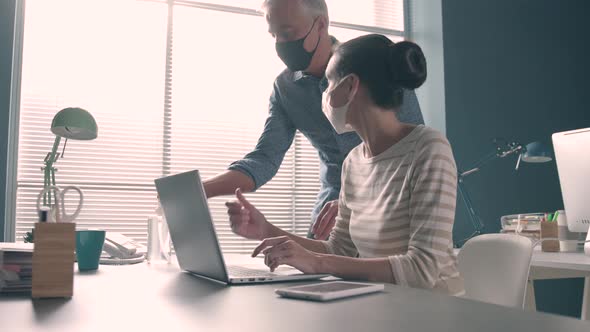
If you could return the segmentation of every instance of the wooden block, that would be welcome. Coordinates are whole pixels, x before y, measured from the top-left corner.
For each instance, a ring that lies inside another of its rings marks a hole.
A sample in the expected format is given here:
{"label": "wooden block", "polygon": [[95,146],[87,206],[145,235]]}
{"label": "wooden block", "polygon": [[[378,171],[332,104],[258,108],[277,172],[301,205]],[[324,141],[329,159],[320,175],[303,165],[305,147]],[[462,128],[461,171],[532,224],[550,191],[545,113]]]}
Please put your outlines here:
{"label": "wooden block", "polygon": [[34,246],[32,270],[32,298],[73,297],[73,283],[76,239],[75,241],[75,223],[36,223],[34,234]]}
{"label": "wooden block", "polygon": [[[541,239],[550,238],[558,238],[558,226],[557,222],[541,221]],[[544,240],[541,244],[542,251],[547,252],[560,252],[560,245],[558,240]]]}

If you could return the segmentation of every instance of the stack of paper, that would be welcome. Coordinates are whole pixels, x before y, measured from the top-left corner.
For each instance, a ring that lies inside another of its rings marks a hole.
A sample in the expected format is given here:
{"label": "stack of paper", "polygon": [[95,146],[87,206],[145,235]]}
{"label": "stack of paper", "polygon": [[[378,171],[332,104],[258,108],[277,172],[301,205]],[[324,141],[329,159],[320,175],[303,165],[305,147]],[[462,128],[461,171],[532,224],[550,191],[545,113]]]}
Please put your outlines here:
{"label": "stack of paper", "polygon": [[25,243],[0,243],[0,294],[19,293],[26,293],[31,291],[32,281],[32,266],[33,244]]}

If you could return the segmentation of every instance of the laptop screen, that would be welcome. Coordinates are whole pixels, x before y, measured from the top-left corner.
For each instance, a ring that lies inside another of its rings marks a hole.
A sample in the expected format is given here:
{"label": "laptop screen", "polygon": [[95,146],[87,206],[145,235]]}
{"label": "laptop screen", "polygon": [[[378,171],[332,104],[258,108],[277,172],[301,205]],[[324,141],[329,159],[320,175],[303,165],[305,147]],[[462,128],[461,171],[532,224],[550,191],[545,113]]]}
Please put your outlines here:
{"label": "laptop screen", "polygon": [[228,282],[228,277],[223,258],[199,173],[197,170],[156,179],[155,182],[160,201],[170,232],[171,238],[181,269],[213,279]]}

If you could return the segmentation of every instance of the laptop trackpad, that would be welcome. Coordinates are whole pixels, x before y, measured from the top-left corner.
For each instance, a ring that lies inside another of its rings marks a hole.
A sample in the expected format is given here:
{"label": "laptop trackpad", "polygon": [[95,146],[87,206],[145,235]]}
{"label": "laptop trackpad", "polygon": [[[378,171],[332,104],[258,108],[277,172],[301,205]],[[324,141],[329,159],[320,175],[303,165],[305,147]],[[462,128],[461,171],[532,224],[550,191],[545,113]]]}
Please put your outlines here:
{"label": "laptop trackpad", "polygon": [[[270,272],[269,267],[264,264],[264,256],[261,256],[253,258],[249,255],[241,254],[228,254],[224,255],[224,259],[227,266],[237,266],[248,269],[265,271],[266,272]],[[293,275],[302,274],[302,272],[290,266],[283,265],[275,269],[274,273],[280,275]]]}
{"label": "laptop trackpad", "polygon": [[[304,273],[292,267],[283,265],[284,266],[280,266],[271,273],[275,274],[285,276],[302,274]],[[270,273],[270,268],[263,264],[262,266],[258,265],[239,265],[242,267],[255,270],[261,270]]]}

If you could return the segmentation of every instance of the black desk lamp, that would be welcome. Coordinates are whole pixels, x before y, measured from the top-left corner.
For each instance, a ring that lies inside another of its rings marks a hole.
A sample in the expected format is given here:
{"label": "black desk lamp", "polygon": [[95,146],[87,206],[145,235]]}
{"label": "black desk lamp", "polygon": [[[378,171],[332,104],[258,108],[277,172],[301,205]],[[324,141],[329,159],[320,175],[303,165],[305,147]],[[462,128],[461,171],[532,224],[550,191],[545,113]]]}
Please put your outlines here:
{"label": "black desk lamp", "polygon": [[533,142],[525,146],[517,142],[507,142],[502,144],[499,139],[493,139],[496,146],[496,150],[483,157],[471,167],[467,170],[458,172],[458,191],[461,198],[467,209],[470,221],[475,231],[465,239],[459,242],[461,244],[465,243],[469,239],[482,233],[484,226],[483,222],[474,208],[470,196],[464,187],[463,182],[466,177],[479,171],[484,166],[495,159],[502,158],[515,154],[519,155],[516,163],[515,170],[519,169],[521,161],[529,163],[544,163],[552,160],[550,150],[543,144],[539,142]]}

